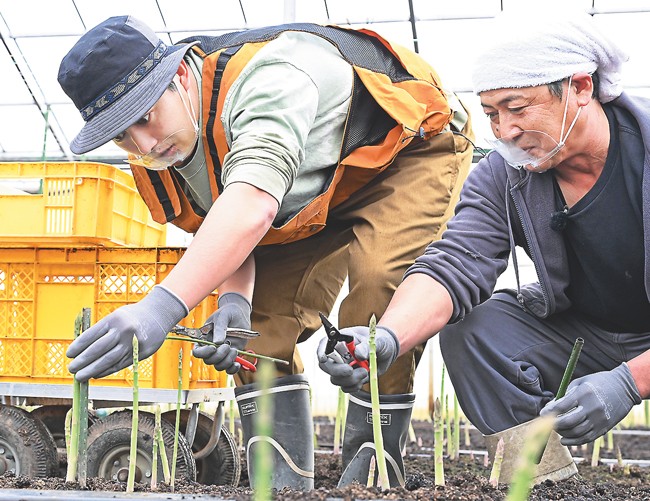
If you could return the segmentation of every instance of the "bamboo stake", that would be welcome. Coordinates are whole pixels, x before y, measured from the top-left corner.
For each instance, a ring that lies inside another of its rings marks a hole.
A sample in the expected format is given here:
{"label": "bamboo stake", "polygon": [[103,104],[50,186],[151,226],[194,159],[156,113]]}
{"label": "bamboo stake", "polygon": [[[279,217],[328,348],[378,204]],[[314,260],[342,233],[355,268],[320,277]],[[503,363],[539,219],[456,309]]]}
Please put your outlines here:
{"label": "bamboo stake", "polygon": [[376,461],[378,473],[378,487],[383,490],[388,490],[390,487],[390,483],[387,470],[381,425],[380,401],[379,396],[377,369],[376,348],[376,316],[372,315],[369,326],[369,345],[370,349],[369,358],[371,400],[373,435],[376,452]]}
{"label": "bamboo stake", "polygon": [[440,399],[436,398],[434,405],[434,417],[433,421],[434,425],[434,485],[445,486],[443,455],[443,430],[444,426],[441,409]]}
{"label": "bamboo stake", "polygon": [[496,489],[498,486],[504,454],[505,447],[503,438],[500,438],[497,444],[495,452],[494,460],[489,480],[490,485]]}
{"label": "bamboo stake", "polygon": [[134,488],[137,460],[139,401],[139,343],[135,334],[132,339],[133,359],[133,396],[132,419],[129,464],[126,491],[128,493],[134,492]]}
{"label": "bamboo stake", "polygon": [[[255,422],[255,435],[259,437],[272,437],[273,431],[273,424],[274,404],[270,390],[275,371],[273,364],[267,361],[258,364],[258,380],[260,387],[260,395],[257,400],[258,406],[258,411]],[[254,488],[254,501],[269,501],[272,497],[273,458],[272,447],[268,440],[262,440],[257,443],[253,459],[254,463],[254,478],[250,479]]]}
{"label": "bamboo stake", "polygon": [[181,409],[182,387],[182,361],[183,351],[181,347],[179,351],[178,360],[178,381],[177,400],[176,411],[175,432],[173,445],[173,449],[170,485],[172,493],[174,492],[176,467],[178,452],[178,444],[180,429],[180,415]]}

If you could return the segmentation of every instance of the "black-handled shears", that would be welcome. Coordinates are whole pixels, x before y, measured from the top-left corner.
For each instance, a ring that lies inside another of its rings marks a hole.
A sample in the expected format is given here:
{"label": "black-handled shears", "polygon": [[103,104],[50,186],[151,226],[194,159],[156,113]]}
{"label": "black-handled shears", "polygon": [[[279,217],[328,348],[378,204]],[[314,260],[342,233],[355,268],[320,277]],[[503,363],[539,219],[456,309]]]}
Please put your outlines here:
{"label": "black-handled shears", "polygon": [[325,350],[326,355],[329,355],[333,353],[336,346],[340,341],[346,344],[347,352],[341,353],[337,351],[345,363],[349,364],[352,368],[360,367],[369,371],[369,365],[367,360],[358,360],[355,356],[355,351],[354,336],[343,334],[331,323],[323,313],[319,312],[320,319],[325,329],[328,339]]}

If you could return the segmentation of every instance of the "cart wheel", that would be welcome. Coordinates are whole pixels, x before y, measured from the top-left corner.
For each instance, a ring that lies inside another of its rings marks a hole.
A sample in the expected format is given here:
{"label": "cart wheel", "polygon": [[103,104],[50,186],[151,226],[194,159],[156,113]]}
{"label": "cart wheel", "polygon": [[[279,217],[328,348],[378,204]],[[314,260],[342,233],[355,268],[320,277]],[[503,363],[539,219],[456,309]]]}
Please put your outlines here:
{"label": "cart wheel", "polygon": [[[67,454],[65,440],[65,423],[66,415],[71,407],[67,405],[44,405],[31,410],[32,416],[38,419],[45,425],[52,435],[57,446],[58,462],[58,477],[66,478],[67,468]],[[97,417],[89,411],[88,422],[88,428],[97,421]]]}
{"label": "cart wheel", "polygon": [[28,412],[17,407],[0,405],[0,474],[8,472],[31,477],[54,477],[58,469],[58,461],[55,441],[51,434],[40,420],[36,419]]}
{"label": "cart wheel", "polygon": [[[88,431],[87,452],[87,477],[98,477],[123,482],[127,481],[129,464],[132,421],[132,410],[123,410],[111,414],[91,426]],[[147,482],[151,477],[153,444],[155,419],[153,414],[140,411],[139,416],[136,473],[135,482]],[[196,475],[196,465],[189,445],[183,436],[179,436],[177,457],[176,478],[184,478],[195,481]],[[171,464],[175,429],[168,421],[161,420],[161,429],[168,460]],[[158,457],[158,479],[163,480],[162,462]]]}
{"label": "cart wheel", "polygon": [[[241,464],[240,457],[234,439],[228,430],[222,425],[220,436],[216,446],[212,452],[204,458],[196,460],[197,472],[197,482],[206,485],[228,485],[237,486],[240,480]],[[209,441],[213,425],[213,419],[207,414],[200,412],[198,418],[196,433],[192,448],[194,452],[200,451]],[[186,409],[181,409],[180,431],[185,433],[190,411]],[[175,426],[176,411],[172,410],[162,414],[162,418]]]}

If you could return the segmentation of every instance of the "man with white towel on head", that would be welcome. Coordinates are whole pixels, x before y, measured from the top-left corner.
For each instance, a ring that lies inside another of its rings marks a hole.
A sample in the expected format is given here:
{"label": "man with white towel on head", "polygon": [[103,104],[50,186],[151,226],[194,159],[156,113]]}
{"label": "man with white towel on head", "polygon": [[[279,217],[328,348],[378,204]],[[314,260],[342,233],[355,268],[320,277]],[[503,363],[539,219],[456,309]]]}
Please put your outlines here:
{"label": "man with white towel on head", "polygon": [[[587,13],[568,18],[536,21],[535,27],[506,18],[505,38],[480,55],[473,71],[473,84],[494,132],[493,151],[480,161],[466,181],[455,214],[441,240],[432,243],[410,268],[377,326],[378,371],[385,371],[400,354],[440,332],[442,353],[461,406],[468,419],[485,435],[491,454],[501,437],[507,445],[501,480],[508,482],[519,447],[526,436],[526,429],[538,415],[556,415],[554,432],[537,469],[536,482],[568,478],[577,471],[567,446],[590,443],[614,427],[650,393],[650,100],[625,94],[620,86],[620,68],[628,57],[599,31]],[[497,279],[506,269],[510,255],[517,267],[515,248],[520,246],[534,262],[538,282],[518,285],[516,289],[495,291]],[[353,391],[367,379],[365,370],[338,363],[324,354],[324,340],[319,348],[320,365],[345,391]],[[565,397],[554,399],[576,338],[584,338],[584,346]],[[355,337],[357,359],[368,354],[368,327],[353,327],[342,331]]]}

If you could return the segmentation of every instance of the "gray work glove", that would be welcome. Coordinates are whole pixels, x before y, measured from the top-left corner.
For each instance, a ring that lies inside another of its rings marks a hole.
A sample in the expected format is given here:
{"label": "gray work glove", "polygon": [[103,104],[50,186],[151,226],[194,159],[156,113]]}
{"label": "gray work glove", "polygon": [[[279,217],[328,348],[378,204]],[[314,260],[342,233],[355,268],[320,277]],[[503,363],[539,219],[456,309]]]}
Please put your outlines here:
{"label": "gray work glove", "polygon": [[174,293],[162,286],[156,285],[141,301],[121,307],[86,330],[70,344],[66,353],[67,357],[75,359],[69,364],[68,369],[78,381],[84,382],[91,378],[100,378],[130,366],[133,362],[133,335],[137,337],[139,344],[139,359],[143,360],[156,352],[163,343],[168,332],[189,313],[187,306]]}
{"label": "gray work glove", "polygon": [[[346,344],[339,341],[334,350],[335,355],[326,355],[325,350],[329,338],[325,337],[320,341],[317,351],[319,366],[323,371],[329,374],[331,383],[340,387],[345,393],[353,393],[360,390],[369,379],[369,374],[366,369],[359,367],[353,368],[338,355],[347,352]],[[377,370],[378,376],[385,373],[398,356],[400,349],[400,344],[395,334],[389,328],[377,326],[375,339],[376,345]],[[359,360],[369,360],[369,327],[358,326],[342,329],[340,333],[353,336],[355,345],[355,358]]]}
{"label": "gray work glove", "polygon": [[206,364],[212,365],[218,370],[233,374],[237,373],[241,367],[240,363],[234,361],[238,354],[236,350],[244,350],[248,339],[226,335],[227,327],[251,330],[251,318],[252,306],[246,298],[237,293],[225,293],[219,297],[217,311],[210,316],[206,323],[213,323],[212,337],[207,339],[222,346],[196,345],[193,350],[193,355],[204,360]]}
{"label": "gray work glove", "polygon": [[564,397],[550,402],[541,410],[541,415],[554,414],[558,415],[555,425],[556,431],[562,436],[561,443],[565,445],[579,445],[591,442],[603,435],[621,421],[629,412],[634,405],[641,403],[640,395],[626,362],[612,370],[600,372],[581,377],[571,382]]}

